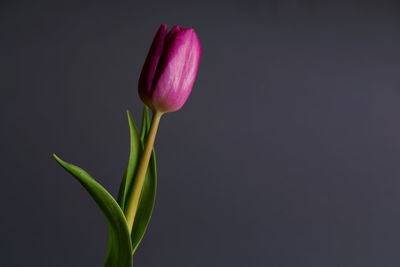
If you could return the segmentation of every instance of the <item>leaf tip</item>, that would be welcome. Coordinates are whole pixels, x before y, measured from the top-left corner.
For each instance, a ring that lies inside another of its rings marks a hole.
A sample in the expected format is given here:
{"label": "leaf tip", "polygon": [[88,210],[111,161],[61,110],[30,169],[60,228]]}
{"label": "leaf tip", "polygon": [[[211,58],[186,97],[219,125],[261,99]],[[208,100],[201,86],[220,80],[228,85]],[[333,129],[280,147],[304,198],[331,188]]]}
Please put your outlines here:
{"label": "leaf tip", "polygon": [[55,160],[60,164],[63,165],[61,164],[65,162],[59,158],[54,152],[52,155]]}

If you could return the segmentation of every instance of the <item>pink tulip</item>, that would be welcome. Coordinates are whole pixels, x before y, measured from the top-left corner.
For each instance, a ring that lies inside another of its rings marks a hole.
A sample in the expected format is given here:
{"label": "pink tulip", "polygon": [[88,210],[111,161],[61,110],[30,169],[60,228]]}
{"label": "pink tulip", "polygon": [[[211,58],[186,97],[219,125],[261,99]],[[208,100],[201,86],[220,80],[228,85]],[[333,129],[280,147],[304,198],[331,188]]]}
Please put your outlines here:
{"label": "pink tulip", "polygon": [[175,25],[168,33],[166,24],[162,24],[155,36],[143,67],[139,81],[139,94],[143,102],[154,111],[163,113],[176,111],[180,109],[186,101],[191,91],[197,73],[201,52],[201,48],[199,40],[194,30],[190,28],[181,28]]}

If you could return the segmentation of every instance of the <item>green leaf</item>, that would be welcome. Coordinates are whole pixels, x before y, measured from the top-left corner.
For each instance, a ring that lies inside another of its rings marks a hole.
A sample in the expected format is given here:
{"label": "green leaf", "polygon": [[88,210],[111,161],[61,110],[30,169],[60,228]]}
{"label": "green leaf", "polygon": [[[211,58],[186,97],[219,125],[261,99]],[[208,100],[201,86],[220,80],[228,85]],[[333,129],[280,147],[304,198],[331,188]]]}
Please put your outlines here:
{"label": "green leaf", "polygon": [[133,184],[134,175],[137,169],[140,158],[139,156],[142,150],[142,144],[137,130],[133,119],[129,111],[127,110],[127,114],[129,126],[130,134],[130,153],[128,165],[122,180],[119,191],[118,198],[118,203],[123,211],[126,212],[126,202],[129,196],[129,192]]}
{"label": "green leaf", "polygon": [[147,106],[144,106],[143,110],[142,119],[142,125],[141,129],[140,138],[141,142],[144,143],[146,137],[149,131],[150,127],[150,121],[149,114]]}
{"label": "green leaf", "polygon": [[107,221],[109,232],[109,246],[104,266],[107,267],[132,267],[132,258],[131,254],[132,248],[131,240],[127,223],[123,212],[116,201],[108,192],[85,171],[78,167],[68,163],[62,160],[53,154],[53,155],[56,160],[62,167],[76,178],[90,194],[101,210]]}
{"label": "green leaf", "polygon": [[[132,253],[135,252],[144,235],[150,220],[154,206],[156,194],[157,181],[156,164],[155,153],[153,149],[145,179],[139,203],[132,230]],[[148,133],[150,127],[150,123],[148,109],[145,105],[143,112],[143,116],[141,134],[141,140],[143,144]]]}
{"label": "green leaf", "polygon": [[[140,136],[137,132],[134,122],[129,111],[127,112],[130,131],[131,144],[130,153],[130,157],[127,169],[125,173],[121,184],[118,198],[118,202],[122,209],[126,212],[127,204],[136,175],[137,169],[145,140],[149,131],[150,125],[150,121],[148,108],[144,105],[142,120],[142,124]],[[137,211],[132,229],[131,239],[132,237],[132,254],[134,253],[144,235],[152,214],[155,200],[157,180],[156,173],[156,162],[154,150],[153,149],[140,198]]]}

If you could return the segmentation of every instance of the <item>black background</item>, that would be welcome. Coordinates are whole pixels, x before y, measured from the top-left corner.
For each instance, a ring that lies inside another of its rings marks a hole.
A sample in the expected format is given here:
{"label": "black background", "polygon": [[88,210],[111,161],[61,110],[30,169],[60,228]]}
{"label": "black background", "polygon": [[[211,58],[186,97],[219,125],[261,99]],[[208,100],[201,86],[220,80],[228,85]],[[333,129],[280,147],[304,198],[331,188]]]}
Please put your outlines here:
{"label": "black background", "polygon": [[50,157],[53,151],[63,158],[84,168],[115,196],[128,159],[129,137],[125,109],[130,109],[139,123],[142,104],[137,93],[137,80],[152,38],[161,23],[195,28],[203,48],[198,76],[191,95],[181,111],[163,116],[156,144],[159,180],[156,206],[148,231],[134,258],[134,266],[325,266],[400,266],[400,74],[400,5],[398,1],[200,1],[160,1],[76,1],[1,1],[0,8],[0,108],[1,185],[0,250],[1,266],[101,266],[106,252],[107,228],[104,218],[85,190]]}

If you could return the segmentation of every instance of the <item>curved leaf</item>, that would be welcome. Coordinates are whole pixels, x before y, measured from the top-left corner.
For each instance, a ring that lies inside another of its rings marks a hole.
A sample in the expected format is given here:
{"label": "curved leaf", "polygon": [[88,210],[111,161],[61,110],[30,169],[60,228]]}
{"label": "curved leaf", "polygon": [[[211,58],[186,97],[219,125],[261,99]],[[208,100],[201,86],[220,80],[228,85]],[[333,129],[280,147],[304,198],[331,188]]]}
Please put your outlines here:
{"label": "curved leaf", "polygon": [[[144,235],[150,220],[154,206],[156,194],[157,181],[156,164],[155,153],[153,149],[148,168],[139,203],[132,230],[132,253],[134,253],[138,246]],[[150,123],[148,109],[145,105],[143,111],[143,115],[141,133],[141,140],[143,145],[148,133],[150,127]]]}
{"label": "curved leaf", "polygon": [[[122,209],[126,212],[127,201],[129,198],[136,174],[137,168],[143,148],[145,139],[147,136],[150,126],[150,121],[148,108],[144,105],[142,120],[142,124],[140,136],[137,132],[134,122],[129,111],[127,113],[130,131],[131,146],[130,151],[130,157],[127,169],[121,184],[118,198],[118,202]],[[134,253],[144,235],[152,214],[155,200],[157,180],[156,173],[156,163],[154,149],[150,160],[139,202],[132,229],[131,237],[132,241],[132,254]]]}
{"label": "curved leaf", "polygon": [[139,135],[134,122],[131,115],[127,109],[127,114],[129,126],[130,134],[130,153],[128,165],[122,180],[119,191],[118,198],[118,203],[123,211],[126,212],[126,202],[128,198],[129,192],[133,184],[133,179],[135,171],[136,172],[140,157],[139,156],[142,150],[142,146]]}
{"label": "curved leaf", "polygon": [[132,254],[134,254],[144,235],[152,215],[153,210],[155,201],[156,193],[157,182],[156,169],[156,163],[154,150],[153,150],[145,180],[138,208],[133,225],[131,237],[132,237]]}
{"label": "curved leaf", "polygon": [[132,258],[131,254],[132,248],[131,240],[127,223],[124,215],[118,204],[110,194],[84,170],[78,167],[68,163],[62,160],[53,154],[54,157],[61,166],[78,180],[89,193],[98,205],[105,217],[107,221],[109,232],[109,246],[106,259],[104,265],[106,267],[132,267]]}

